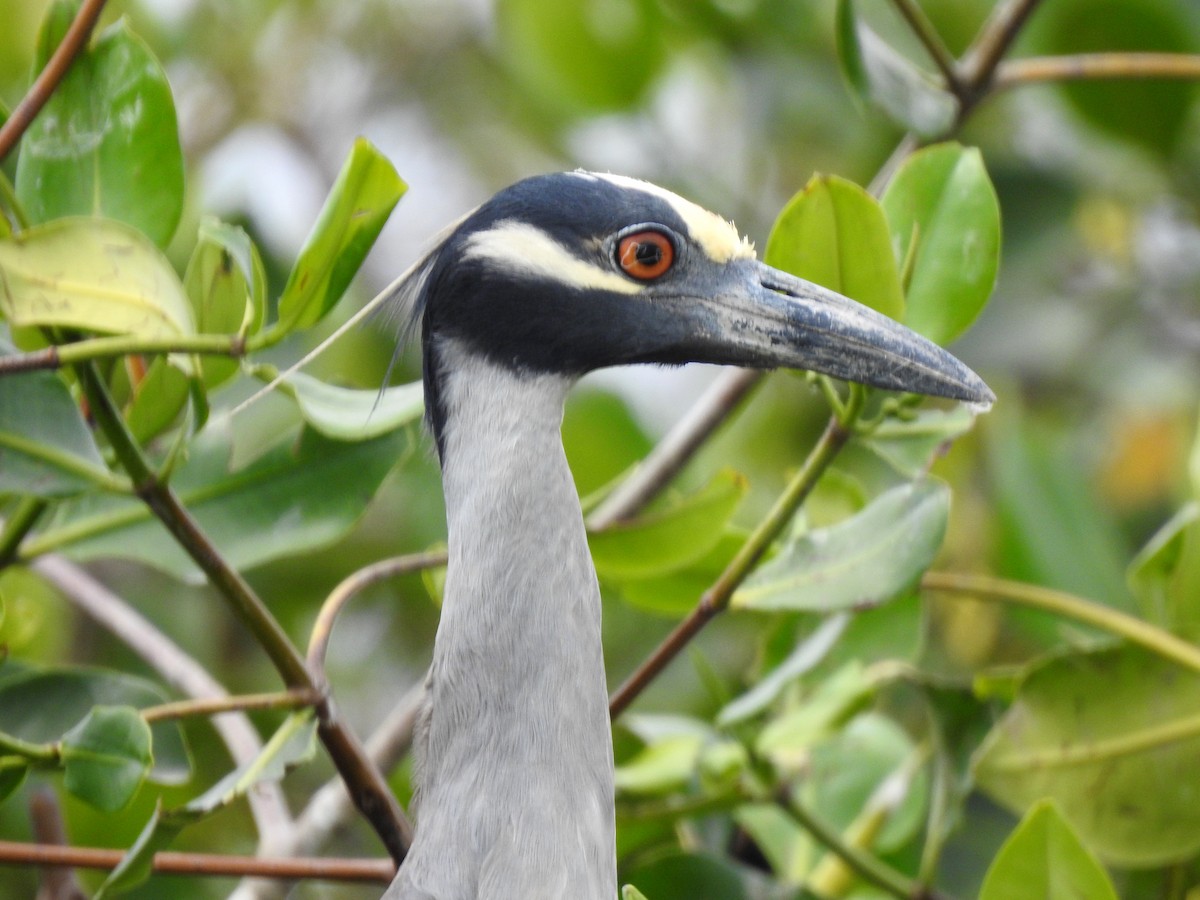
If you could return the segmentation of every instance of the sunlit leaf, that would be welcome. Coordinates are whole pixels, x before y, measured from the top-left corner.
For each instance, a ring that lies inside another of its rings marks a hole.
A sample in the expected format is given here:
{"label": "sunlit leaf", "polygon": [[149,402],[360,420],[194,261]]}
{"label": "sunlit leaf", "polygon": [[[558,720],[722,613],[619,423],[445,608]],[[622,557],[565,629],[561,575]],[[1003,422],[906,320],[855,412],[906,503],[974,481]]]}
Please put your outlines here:
{"label": "sunlit leaf", "polygon": [[180,280],[160,251],[139,232],[118,222],[104,219],[69,218],[30,228],[0,243],[0,310],[13,326],[62,326],[104,333],[125,333],[148,337],[194,333],[190,306]]}
{"label": "sunlit leaf", "polygon": [[1132,867],[1163,865],[1190,857],[1200,849],[1200,806],[1195,801],[1195,760],[1200,751],[1200,677],[1143,649],[1125,647],[1063,656],[1035,668],[1023,682],[1014,703],[977,751],[973,767],[977,785],[1005,806],[1020,813],[1043,798],[1052,798],[1087,846],[1112,863]]}
{"label": "sunlit leaf", "polygon": [[279,320],[275,328],[282,333],[309,327],[324,317],[340,299],[358,270],[395,205],[408,188],[391,164],[370,142],[360,137],[356,141],[290,274],[279,300]]}
{"label": "sunlit leaf", "polygon": [[904,314],[904,300],[886,221],[878,203],[860,187],[837,176],[816,176],[786,204],[772,228],[764,258],[768,264],[839,292],[897,320]]}
{"label": "sunlit leaf", "polygon": [[421,381],[386,388],[366,390],[338,387],[295,371],[289,376],[280,388],[296,401],[306,422],[327,437],[344,441],[361,441],[381,436],[420,419],[424,409],[423,385]]}
{"label": "sunlit leaf", "polygon": [[103,812],[114,812],[126,806],[142,783],[152,764],[150,727],[134,708],[97,706],[78,725],[62,737],[61,750],[65,787],[73,794]]}
{"label": "sunlit leaf", "polygon": [[948,343],[963,333],[977,317],[991,296],[999,264],[1001,225],[998,200],[979,151],[949,142],[919,150],[905,161],[887,187],[882,203],[893,238],[897,260],[911,260],[911,272],[906,291],[906,311],[902,322],[937,343]]}
{"label": "sunlit leaf", "polygon": [[759,568],[734,594],[731,605],[741,609],[831,611],[886,602],[910,588],[931,563],[942,543],[946,527],[950,500],[949,489],[939,481],[928,479],[891,488],[854,516],[828,528],[811,531],[796,539],[773,559]]}
{"label": "sunlit leaf", "polygon": [[1050,800],[1035,804],[1003,845],[987,871],[979,896],[980,900],[1025,900],[1035,896],[1044,900],[1117,900],[1118,896],[1108,875]]}
{"label": "sunlit leaf", "polygon": [[677,618],[693,609],[702,595],[719,577],[745,542],[747,534],[732,528],[725,532],[705,555],[682,568],[652,577],[623,579],[617,586],[621,598],[632,607],[661,616]]}
{"label": "sunlit leaf", "polygon": [[[28,217],[37,223],[74,215],[96,215],[125,222],[162,247],[171,239],[181,215],[184,194],[183,164],[173,99],[164,71],[147,46],[122,19],[105,31],[92,47],[79,55],[22,140],[16,178],[16,193]],[[38,66],[43,66],[69,25],[72,3],[57,3],[52,9],[39,39]]]}
{"label": "sunlit leaf", "polygon": [[702,558],[716,545],[747,489],[746,481],[732,470],[721,471],[702,491],[678,499],[656,508],[638,518],[590,535],[589,542],[596,567],[601,578],[614,580],[646,578],[680,569]]}
{"label": "sunlit leaf", "polygon": [[[50,743],[58,740],[89,715],[94,707],[129,707],[135,709],[158,705],[167,701],[165,693],[151,682],[126,674],[97,669],[72,668],[27,669],[0,681],[0,731],[32,743]],[[148,776],[154,783],[177,784],[187,781],[191,773],[191,763],[179,724],[172,721],[159,721],[150,726],[154,751],[154,765]]]}
{"label": "sunlit leaf", "polygon": [[[113,481],[79,409],[64,383],[53,374],[46,371],[0,377],[0,493],[9,492],[47,497],[67,495]],[[16,351],[0,338],[0,357]]]}
{"label": "sunlit leaf", "polygon": [[627,884],[622,887],[621,894],[621,900],[647,900],[644,894],[631,884]]}
{"label": "sunlit leaf", "polygon": [[703,740],[699,735],[681,735],[664,739],[649,745],[628,762],[617,767],[615,775],[615,785],[618,792],[629,794],[664,794],[684,786],[695,777],[697,764]]}

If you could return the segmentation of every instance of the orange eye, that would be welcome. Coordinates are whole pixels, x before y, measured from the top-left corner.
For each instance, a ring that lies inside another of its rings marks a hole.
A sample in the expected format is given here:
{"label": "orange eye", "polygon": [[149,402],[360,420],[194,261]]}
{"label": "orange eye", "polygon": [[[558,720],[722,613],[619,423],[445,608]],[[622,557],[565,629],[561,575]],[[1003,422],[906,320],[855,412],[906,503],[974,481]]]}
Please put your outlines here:
{"label": "orange eye", "polygon": [[620,240],[617,250],[617,260],[622,270],[627,274],[639,280],[651,280],[661,277],[670,269],[674,261],[675,253],[674,245],[666,235],[658,231],[646,230],[629,234]]}

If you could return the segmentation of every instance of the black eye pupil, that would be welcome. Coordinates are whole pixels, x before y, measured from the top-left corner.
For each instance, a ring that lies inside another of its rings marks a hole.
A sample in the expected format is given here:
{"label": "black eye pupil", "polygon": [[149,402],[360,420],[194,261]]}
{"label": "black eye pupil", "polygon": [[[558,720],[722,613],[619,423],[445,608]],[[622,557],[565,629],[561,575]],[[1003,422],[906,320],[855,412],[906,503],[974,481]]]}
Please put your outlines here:
{"label": "black eye pupil", "polygon": [[636,260],[641,264],[647,266],[653,266],[659,263],[662,259],[663,255],[661,247],[653,243],[646,242],[638,244],[635,252]]}

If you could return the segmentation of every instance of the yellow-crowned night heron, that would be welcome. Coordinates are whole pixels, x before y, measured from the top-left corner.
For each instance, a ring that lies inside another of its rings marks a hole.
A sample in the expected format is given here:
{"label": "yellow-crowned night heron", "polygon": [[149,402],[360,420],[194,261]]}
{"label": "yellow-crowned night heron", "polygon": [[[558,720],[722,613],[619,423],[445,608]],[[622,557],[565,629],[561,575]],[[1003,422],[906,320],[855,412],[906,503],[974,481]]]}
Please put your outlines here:
{"label": "yellow-crowned night heron", "polygon": [[765,368],[791,366],[894,390],[989,403],[993,396],[981,379],[941,348],[866,307],[758,262],[751,246],[725,220],[657,186],[621,177],[578,172],[529,178],[499,193],[459,223],[396,290],[395,304],[411,304],[421,323],[427,415],[442,466],[449,533],[449,560],[442,612],[417,740],[416,841],[386,897],[410,900],[615,900],[617,889],[614,834],[613,760],[602,649],[600,596],[577,498],[559,435],[565,396],[578,377],[595,368],[622,364],[706,362]]}

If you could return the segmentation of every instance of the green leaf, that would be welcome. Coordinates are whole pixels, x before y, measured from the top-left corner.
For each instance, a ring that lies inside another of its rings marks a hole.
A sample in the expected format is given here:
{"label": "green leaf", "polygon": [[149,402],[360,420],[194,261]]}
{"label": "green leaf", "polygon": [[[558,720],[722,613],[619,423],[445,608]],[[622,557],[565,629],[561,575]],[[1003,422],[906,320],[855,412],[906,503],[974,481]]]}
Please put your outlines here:
{"label": "green leaf", "polygon": [[163,432],[176,421],[187,402],[192,382],[191,378],[171,361],[176,357],[157,356],[152,361],[144,376],[133,388],[133,399],[126,413],[127,424],[139,442],[144,443]]}
{"label": "green leaf", "polygon": [[[121,20],[105,31],[90,49],[80,54],[22,140],[16,175],[16,195],[30,218],[35,224],[73,215],[95,215],[123,221],[161,246],[167,245],[179,222],[184,199],[183,162],[173,101],[165,73],[145,43]],[[69,4],[58,3],[51,11],[39,40],[39,69],[57,45],[70,21]]]}
{"label": "green leaf", "polygon": [[979,151],[949,142],[922,149],[905,160],[886,190],[881,202],[893,237],[896,259],[913,261],[906,291],[906,311],[902,322],[937,343],[947,344],[963,333],[978,316],[992,293],[999,263],[1001,232],[999,203]]}
{"label": "green leaf", "polygon": [[904,314],[904,300],[886,221],[878,203],[860,187],[840,177],[817,175],[787,203],[772,228],[764,258],[768,264],[837,291],[898,320]]}
{"label": "green leaf", "polygon": [[316,724],[312,709],[306,709],[288,716],[255,758],[227,775],[206,792],[181,807],[165,810],[160,802],[136,840],[104,882],[95,896],[96,900],[129,890],[145,882],[151,874],[154,855],[167,848],[184,828],[233,803],[263,781],[278,781],[293,767],[311,759],[315,753]]}
{"label": "green leaf", "polygon": [[830,611],[886,602],[911,587],[932,562],[943,541],[951,499],[949,489],[939,481],[928,479],[895,487],[882,494],[859,513],[835,525],[804,534],[758,570],[734,594],[731,605],[740,609]]}
{"label": "green leaf", "polygon": [[389,161],[367,140],[360,137],[356,141],[290,274],[279,300],[279,320],[274,328],[281,336],[293,330],[310,327],[324,317],[343,295],[394,207],[407,188]]}
{"label": "green leaf", "polygon": [[627,763],[617,767],[615,774],[615,786],[618,793],[644,795],[662,795],[682,787],[695,777],[697,764],[704,739],[698,735],[678,735],[661,740],[646,747]]}
{"label": "green leaf", "polygon": [[853,719],[844,730],[814,747],[806,771],[803,793],[806,806],[820,811],[823,819],[843,833],[852,832],[862,820],[883,813],[883,820],[869,842],[872,849],[885,853],[895,851],[917,834],[923,824],[928,790],[928,776],[925,769],[914,766],[919,752],[903,728],[882,714],[867,712]]}
{"label": "green leaf", "polygon": [[565,112],[616,111],[629,108],[646,92],[665,62],[664,20],[658,5],[652,0],[630,0],[606,4],[564,3],[553,0],[503,0],[496,9],[503,56],[518,78],[536,97]]}
{"label": "green leaf", "polygon": [[890,465],[898,473],[912,480],[928,471],[930,463],[940,449],[968,431],[974,423],[975,413],[965,404],[959,404],[947,409],[921,408],[911,418],[901,419],[888,418],[859,442],[871,450]]}
{"label": "green leaf", "polygon": [[0,803],[22,786],[29,770],[28,760],[20,756],[0,756]]}
{"label": "green leaf", "polygon": [[61,749],[65,789],[103,812],[115,812],[128,804],[146,776],[152,764],[150,727],[132,707],[97,706],[80,723],[63,737]]}
{"label": "green leaf", "polygon": [[292,768],[313,758],[316,748],[316,722],[312,708],[306,708],[288,716],[255,758],[227,775],[200,796],[190,801],[175,814],[189,818],[209,814],[232,803],[243,796],[257,784],[266,781],[278,781]]}
{"label": "green leaf", "polygon": [[739,530],[731,529],[725,532],[705,555],[681,569],[651,577],[621,580],[617,587],[623,600],[636,609],[675,619],[693,609],[699,599],[727,567],[745,542],[747,534]]}
{"label": "green leaf", "polygon": [[1077,653],[1057,658],[1034,669],[1022,683],[1015,701],[978,749],[972,766],[977,785],[1007,808],[1021,813],[1043,798],[1052,798],[1086,844],[1107,861],[1126,867],[1160,866],[1191,857],[1200,849],[1200,809],[1187,785],[1195,784],[1195,760],[1200,752],[1200,677],[1147,651],[1128,646],[1091,653]]}
{"label": "green leaf", "polygon": [[[0,377],[0,493],[29,494],[44,497],[64,496],[101,485],[112,489],[118,483],[106,467],[92,436],[66,386],[57,376],[47,371]],[[11,345],[0,339],[0,357],[15,352]]]}
{"label": "green leaf", "polygon": [[856,100],[866,102],[870,101],[870,84],[858,36],[857,14],[852,0],[838,0],[836,8],[835,31],[837,52],[842,75]]}
{"label": "green leaf", "polygon": [[423,383],[419,381],[378,390],[360,390],[335,386],[295,371],[281,384],[281,390],[296,401],[306,422],[329,438],[345,441],[361,441],[384,435],[420,419],[424,408]]}
{"label": "green leaf", "polygon": [[[93,707],[130,707],[135,709],[162,704],[168,700],[166,694],[153,683],[125,674],[96,669],[78,668],[29,669],[0,680],[0,731],[31,743],[53,743],[88,716]],[[150,729],[153,738],[154,766],[147,777],[159,784],[181,784],[191,776],[191,763],[180,726],[177,722],[161,721],[153,724]]]}
{"label": "green leaf", "polygon": [[807,764],[812,746],[828,737],[839,725],[848,720],[874,695],[876,684],[859,663],[851,662],[817,685],[801,704],[769,721],[759,734],[756,744],[757,751],[770,758],[775,765],[785,769],[795,769]]}
{"label": "green leaf", "polygon": [[1192,630],[1200,625],[1200,515],[1200,503],[1193,501],[1186,504],[1155,534],[1130,563],[1127,572],[1128,583],[1138,601],[1142,615],[1150,621],[1173,630],[1177,629]]}
{"label": "green leaf", "polygon": [[631,884],[625,884],[621,890],[621,900],[647,900],[644,894]]}
{"label": "green leaf", "polygon": [[776,896],[769,889],[766,879],[719,856],[673,850],[669,852],[649,855],[627,873],[629,880],[638,884],[650,897],[673,898],[686,898],[690,900],[745,900]]}
{"label": "green leaf", "polygon": [[153,337],[195,333],[190,307],[180,280],[164,256],[142,234],[118,222],[102,219],[70,218],[36,226],[0,243],[0,310],[13,326],[60,326],[104,333],[130,334]]}
{"label": "green leaf", "polygon": [[775,702],[787,687],[803,675],[815,668],[828,654],[842,635],[850,619],[849,614],[835,614],[826,619],[810,636],[796,647],[781,664],[763,677],[749,690],[724,707],[720,712],[716,721],[719,727],[726,727],[754,716]]}
{"label": "green leaf", "polygon": [[[201,220],[198,242],[186,270],[184,281],[199,333],[247,335],[256,332],[262,323],[266,305],[266,276],[257,248],[242,228],[223,223],[211,216]],[[210,389],[224,382],[239,370],[238,360],[206,355],[199,360],[204,384]]]}
{"label": "green leaf", "polygon": [[[188,459],[175,473],[171,482],[179,497],[230,564],[243,570],[280,557],[299,555],[330,544],[342,537],[364,512],[371,498],[408,445],[408,437],[401,431],[355,443],[336,442],[306,430],[297,443],[276,446],[242,470],[229,472],[231,441],[228,429],[209,425],[191,445]],[[201,572],[141,503],[116,498],[88,497],[64,503],[45,530],[27,539],[26,550],[32,553],[59,546],[72,558],[83,560],[114,557],[138,560],[182,579],[200,580]]]}
{"label": "green leaf", "polygon": [[601,578],[617,581],[652,577],[681,569],[701,559],[716,546],[747,489],[746,480],[732,470],[723,470],[699,492],[676,499],[645,514],[637,519],[617,525],[589,536],[589,543],[597,571]]}
{"label": "green leaf", "polygon": [[1058,811],[1052,801],[1042,801],[1032,807],[998,852],[984,878],[979,900],[1026,900],[1032,896],[1046,900],[1117,900],[1118,895],[1108,875]]}
{"label": "green leaf", "polygon": [[145,882],[152,874],[154,855],[167,849],[186,824],[181,821],[172,820],[164,812],[160,801],[156,806],[154,812],[134,843],[94,894],[93,900],[100,900],[129,890]]}

